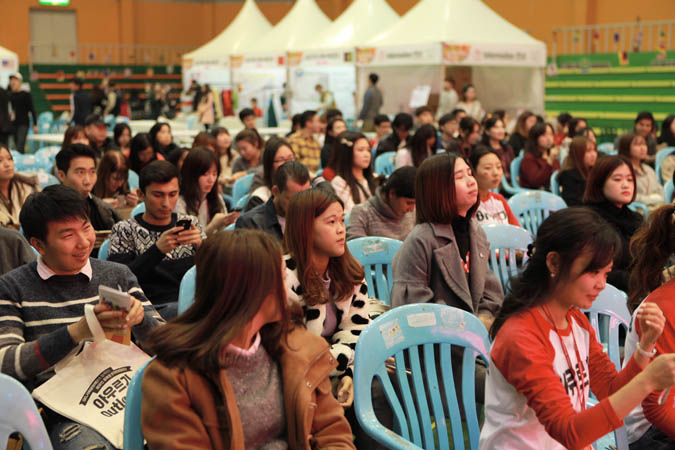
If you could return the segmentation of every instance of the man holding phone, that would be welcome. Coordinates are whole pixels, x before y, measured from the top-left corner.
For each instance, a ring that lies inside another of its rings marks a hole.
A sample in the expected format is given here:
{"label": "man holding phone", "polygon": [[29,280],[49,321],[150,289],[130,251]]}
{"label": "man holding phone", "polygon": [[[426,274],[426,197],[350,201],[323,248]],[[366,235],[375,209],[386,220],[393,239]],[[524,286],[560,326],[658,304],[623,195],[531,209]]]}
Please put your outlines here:
{"label": "man holding phone", "polygon": [[153,161],[142,169],[139,178],[140,197],[145,203],[146,211],[119,223],[112,227],[108,260],[126,264],[138,278],[140,284],[147,296],[164,319],[168,320],[176,316],[178,295],[181,280],[186,271],[194,265],[194,256],[205,235],[196,217],[173,213],[179,194],[178,168],[166,161]]}

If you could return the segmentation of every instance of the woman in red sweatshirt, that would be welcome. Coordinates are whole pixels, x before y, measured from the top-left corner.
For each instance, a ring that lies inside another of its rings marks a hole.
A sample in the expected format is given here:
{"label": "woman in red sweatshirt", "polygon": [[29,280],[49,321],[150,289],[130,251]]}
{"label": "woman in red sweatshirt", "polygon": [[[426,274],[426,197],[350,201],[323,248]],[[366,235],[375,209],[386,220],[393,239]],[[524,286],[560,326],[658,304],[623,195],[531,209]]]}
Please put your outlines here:
{"label": "woman in red sweatshirt", "polygon": [[[486,385],[485,404],[485,419],[480,438],[480,449],[586,449],[599,438],[623,425],[622,419],[653,391],[665,389],[675,384],[675,355],[660,355],[651,362],[651,352],[663,329],[665,320],[659,307],[649,302],[641,307],[636,317],[643,332],[639,342],[640,352],[635,352],[619,374],[599,343],[587,318],[580,310],[589,308],[599,293],[604,289],[615,251],[621,244],[616,232],[596,213],[587,208],[569,208],[551,214],[542,224],[538,231],[531,257],[524,270],[510,282],[510,290],[491,328],[491,334],[494,340]],[[601,402],[588,409],[587,401],[591,390]]]}

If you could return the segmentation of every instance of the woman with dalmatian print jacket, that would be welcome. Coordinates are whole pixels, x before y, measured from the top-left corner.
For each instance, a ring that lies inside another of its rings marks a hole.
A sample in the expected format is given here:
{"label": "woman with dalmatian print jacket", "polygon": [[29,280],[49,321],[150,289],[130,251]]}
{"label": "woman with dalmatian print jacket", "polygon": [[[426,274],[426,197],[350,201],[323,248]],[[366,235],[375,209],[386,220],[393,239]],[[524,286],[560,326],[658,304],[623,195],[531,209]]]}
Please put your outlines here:
{"label": "woman with dalmatian print jacket", "polygon": [[359,334],[370,323],[367,292],[362,265],[349,252],[346,246],[343,204],[335,194],[319,187],[295,194],[292,198],[287,209],[284,237],[288,254],[285,258],[289,301],[298,302],[302,307],[306,329],[325,338],[331,346],[331,351],[339,366],[330,374],[337,382],[337,398],[345,408],[351,406],[353,399],[353,367],[354,351]]}

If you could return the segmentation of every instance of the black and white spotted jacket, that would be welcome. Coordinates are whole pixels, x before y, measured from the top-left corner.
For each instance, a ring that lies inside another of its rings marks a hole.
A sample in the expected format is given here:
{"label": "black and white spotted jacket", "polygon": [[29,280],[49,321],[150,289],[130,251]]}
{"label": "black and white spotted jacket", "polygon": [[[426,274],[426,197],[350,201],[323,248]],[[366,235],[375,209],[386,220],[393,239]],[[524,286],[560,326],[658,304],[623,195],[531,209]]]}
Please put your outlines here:
{"label": "black and white spotted jacket", "polygon": [[[353,376],[353,364],[355,347],[360,333],[370,322],[367,286],[365,280],[355,285],[352,295],[334,302],[336,309],[337,327],[332,336],[326,336],[331,348],[331,352],[338,362],[337,366],[329,376],[334,377]],[[300,283],[297,271],[297,264],[288,254],[284,258],[286,265],[286,280],[288,288],[288,299],[299,303],[304,311],[305,324],[308,330],[317,335],[321,336],[326,318],[326,304],[307,306],[303,300],[303,294],[304,290]]]}

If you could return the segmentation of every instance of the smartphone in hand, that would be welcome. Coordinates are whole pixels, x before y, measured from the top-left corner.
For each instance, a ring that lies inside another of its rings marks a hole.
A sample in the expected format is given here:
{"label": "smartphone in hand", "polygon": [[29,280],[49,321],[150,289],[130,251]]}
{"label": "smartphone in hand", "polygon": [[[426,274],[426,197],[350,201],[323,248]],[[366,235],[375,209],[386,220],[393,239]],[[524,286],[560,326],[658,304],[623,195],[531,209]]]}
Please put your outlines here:
{"label": "smartphone in hand", "polygon": [[[192,222],[188,219],[181,219],[183,220],[178,220],[176,223],[176,227],[183,227],[183,230],[181,231],[187,231],[191,228]],[[179,230],[177,233],[180,232]]]}

